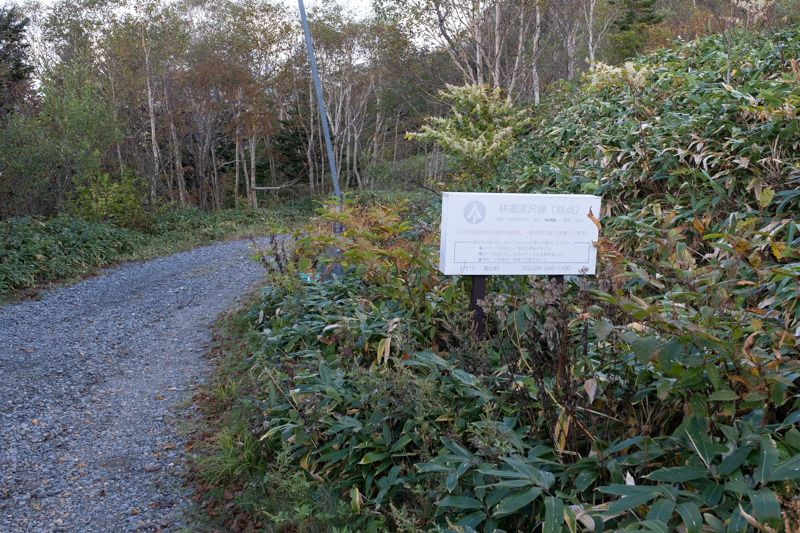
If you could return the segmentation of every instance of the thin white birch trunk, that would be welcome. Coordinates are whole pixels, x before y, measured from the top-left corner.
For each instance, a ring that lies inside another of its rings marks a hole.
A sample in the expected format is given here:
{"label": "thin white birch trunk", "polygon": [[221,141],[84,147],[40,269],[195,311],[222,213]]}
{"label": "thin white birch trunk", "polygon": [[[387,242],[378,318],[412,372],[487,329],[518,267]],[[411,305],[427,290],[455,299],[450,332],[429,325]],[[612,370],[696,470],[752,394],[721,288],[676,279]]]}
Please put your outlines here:
{"label": "thin white birch trunk", "polygon": [[150,179],[150,204],[155,206],[157,193],[157,180],[160,172],[159,157],[159,150],[156,135],[156,122],[152,84],[152,76],[150,58],[150,43],[145,40],[145,33],[142,28],[141,33],[142,44],[145,60],[145,71],[146,87],[148,103],[148,110],[150,125],[152,155],[153,159],[153,170]]}

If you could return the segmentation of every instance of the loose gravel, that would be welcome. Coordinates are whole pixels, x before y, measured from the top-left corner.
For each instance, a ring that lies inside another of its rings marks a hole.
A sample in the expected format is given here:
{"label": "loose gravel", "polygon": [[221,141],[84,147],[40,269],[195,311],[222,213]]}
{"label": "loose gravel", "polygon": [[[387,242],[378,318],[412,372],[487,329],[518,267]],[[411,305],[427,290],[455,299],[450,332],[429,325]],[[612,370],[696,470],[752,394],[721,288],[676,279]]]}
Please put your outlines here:
{"label": "loose gravel", "polygon": [[219,244],[143,263],[126,264],[73,286],[50,291],[40,300],[0,308],[0,532],[73,532],[178,531],[186,527],[191,492],[182,485],[183,460],[188,442],[179,434],[180,406],[187,406],[195,388],[209,369],[202,355],[210,342],[210,323],[264,277],[263,268],[249,260],[249,243],[240,241]]}

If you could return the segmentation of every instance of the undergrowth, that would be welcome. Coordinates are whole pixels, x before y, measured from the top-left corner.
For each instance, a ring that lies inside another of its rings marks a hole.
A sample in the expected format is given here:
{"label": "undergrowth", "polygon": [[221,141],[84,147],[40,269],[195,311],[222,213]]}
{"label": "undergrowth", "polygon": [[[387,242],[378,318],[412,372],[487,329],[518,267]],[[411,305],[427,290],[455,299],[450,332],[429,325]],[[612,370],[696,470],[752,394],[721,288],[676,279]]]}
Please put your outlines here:
{"label": "undergrowth", "polygon": [[[716,36],[658,53],[618,69],[604,67],[550,117],[499,166],[508,170],[485,187],[528,192],[588,192],[604,195],[596,277],[566,278],[563,287],[546,279],[519,277],[492,278],[485,301],[487,339],[471,336],[466,300],[471,281],[437,273],[438,227],[422,206],[397,202],[330,207],[287,248],[276,238],[262,256],[270,281],[249,314],[256,336],[246,365],[254,380],[248,426],[266,470],[299,472],[307,485],[348,503],[351,527],[361,531],[579,531],[794,532],[799,528],[796,499],[800,469],[800,353],[800,308],[797,161],[798,56],[800,28],[764,35],[744,34],[730,80],[722,41]],[[274,503],[267,497],[249,511],[255,517]],[[330,235],[331,223],[345,228],[340,235]]]}
{"label": "undergrowth", "polygon": [[[649,309],[634,292],[614,301],[607,292],[630,277],[613,269],[612,251],[601,250],[609,267],[593,282],[575,279],[561,286],[533,278],[494,278],[486,302],[489,336],[483,343],[471,337],[466,313],[467,280],[440,277],[431,263],[437,244],[426,223],[410,224],[401,205],[330,209],[324,219],[344,223],[346,230],[340,237],[318,234],[311,227],[291,250],[277,244],[263,256],[272,280],[249,315],[259,335],[246,365],[257,381],[247,400],[258,406],[249,423],[268,469],[292,468],[302,472],[306,482],[349,503],[353,526],[364,531],[390,530],[513,531],[541,527],[543,531],[659,528],[682,525],[695,532],[703,522],[714,531],[745,531],[751,522],[775,530],[784,518],[780,502],[790,502],[800,475],[800,405],[794,344],[769,335],[751,341],[745,355],[713,333],[728,327],[729,316],[719,312],[702,330],[684,316],[689,333],[683,334],[674,310]],[[324,277],[333,261],[345,268],[344,276]],[[257,516],[275,500],[267,498],[251,510]],[[780,325],[762,316],[761,328]],[[714,290],[694,297],[715,300]]]}
{"label": "undergrowth", "polygon": [[39,283],[69,278],[115,262],[134,251],[142,240],[142,235],[135,231],[117,227],[111,224],[96,223],[62,217],[47,221],[26,217],[0,221],[0,297],[15,289],[34,286]]}
{"label": "undergrowth", "polygon": [[297,532],[347,531],[349,513],[336,494],[312,484],[302,471],[293,466],[287,448],[268,458],[261,452],[259,419],[262,414],[258,404],[250,399],[258,395],[260,375],[251,368],[253,353],[261,343],[248,312],[240,310],[222,316],[216,326],[213,346],[210,352],[216,370],[193,400],[201,417],[192,424],[192,442],[196,442],[188,482],[195,490],[196,513],[192,531],[217,531],[221,528],[236,531]]}
{"label": "undergrowth", "polygon": [[90,221],[64,216],[48,219],[20,217],[0,221],[0,297],[9,297],[13,291],[41,287],[49,283],[66,281],[91,272],[95,269],[127,260],[144,260],[193,248],[226,239],[239,239],[264,235],[272,225],[277,224],[293,227],[305,223],[314,207],[314,202],[310,199],[289,202],[280,206],[258,210],[244,209],[206,212],[195,209],[185,209],[166,212],[155,216],[139,228],[120,227],[111,222]]}

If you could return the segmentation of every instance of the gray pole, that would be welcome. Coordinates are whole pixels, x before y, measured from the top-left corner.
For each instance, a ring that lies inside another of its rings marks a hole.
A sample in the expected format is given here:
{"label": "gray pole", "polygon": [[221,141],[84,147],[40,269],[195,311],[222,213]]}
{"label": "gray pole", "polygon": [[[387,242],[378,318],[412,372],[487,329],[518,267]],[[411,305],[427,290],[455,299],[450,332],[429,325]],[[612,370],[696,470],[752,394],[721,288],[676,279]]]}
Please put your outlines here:
{"label": "gray pole", "polygon": [[[339,187],[338,177],[332,148],[322,92],[317,69],[306,13],[304,6],[303,0],[298,0],[302,23],[312,71],[312,76],[315,86],[319,109],[321,123],[323,127],[323,131],[334,188],[334,193],[339,201],[338,210],[341,212],[343,205],[343,197]],[[337,260],[331,266],[328,275],[342,276],[344,270],[338,261],[341,259],[341,250],[335,247],[330,247],[329,253]],[[341,234],[343,231],[342,225],[338,222],[333,224],[332,230],[334,234]]]}
{"label": "gray pole", "polygon": [[[338,176],[330,138],[328,123],[314,53],[306,13],[304,6],[303,0],[298,0],[302,23],[311,66],[312,74],[318,102],[320,118],[322,125],[333,183],[335,196],[339,198],[340,208],[343,201],[342,193],[339,188]],[[339,224],[334,224],[334,233],[340,233],[342,228],[338,228]]]}

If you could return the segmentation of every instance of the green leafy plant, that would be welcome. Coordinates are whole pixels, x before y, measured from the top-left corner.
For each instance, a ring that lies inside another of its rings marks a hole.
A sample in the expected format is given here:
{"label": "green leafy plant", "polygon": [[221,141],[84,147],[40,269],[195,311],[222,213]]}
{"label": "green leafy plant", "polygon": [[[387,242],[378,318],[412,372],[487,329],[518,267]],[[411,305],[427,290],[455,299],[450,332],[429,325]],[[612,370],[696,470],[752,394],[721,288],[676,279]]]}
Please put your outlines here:
{"label": "green leafy plant", "polygon": [[52,281],[71,277],[117,260],[134,249],[142,237],[138,233],[108,224],[87,222],[79,219],[60,217],[46,221],[34,218],[23,217],[0,220],[0,294],[22,287],[31,287],[43,281]]}
{"label": "green leafy plant", "polygon": [[0,221],[0,296],[22,288],[37,287],[49,282],[66,280],[90,272],[94,269],[130,259],[142,260],[183,250],[229,238],[245,238],[266,234],[272,224],[279,223],[292,227],[308,220],[306,202],[287,203],[279,208],[261,211],[248,209],[221,211],[203,211],[191,209],[169,211],[150,217],[128,205],[130,189],[114,189],[123,196],[110,198],[109,209],[117,212],[126,206],[122,222],[136,227],[122,227],[116,220],[105,220],[105,203],[87,203],[87,215],[98,220],[88,220],[64,215],[50,219],[31,217],[18,217]]}
{"label": "green leafy plant", "polygon": [[494,188],[496,184],[493,176],[499,164],[508,157],[520,136],[528,129],[530,121],[526,111],[517,109],[511,99],[503,96],[499,89],[491,89],[487,86],[449,86],[439,94],[452,107],[447,117],[429,117],[430,124],[424,125],[421,131],[407,134],[407,138],[423,141],[434,141],[442,147],[446,153],[454,158],[457,166],[452,186],[466,190],[482,190]]}
{"label": "green leafy plant", "polygon": [[[394,205],[351,205],[322,212],[319,224],[299,235],[291,282],[267,287],[250,317],[263,339],[251,362],[260,379],[260,440],[265,458],[284,452],[312,486],[324,486],[349,503],[354,522],[365,529],[414,530],[458,531],[583,530],[790,531],[797,526],[796,499],[800,477],[800,366],[798,356],[800,284],[796,145],[800,142],[795,110],[800,85],[796,62],[787,60],[800,51],[800,31],[792,28],[763,37],[744,33],[735,41],[737,65],[722,54],[731,47],[715,36],[640,59],[623,68],[598,72],[550,117],[542,115],[532,123],[537,132],[493,164],[493,185],[512,192],[586,192],[603,195],[598,275],[558,281],[523,277],[492,278],[485,301],[487,339],[479,343],[468,334],[465,279],[445,279],[435,269],[435,232]],[[331,222],[346,228],[341,235],[327,235]]]}
{"label": "green leafy plant", "polygon": [[114,181],[106,174],[90,178],[78,179],[77,198],[73,205],[73,210],[82,218],[90,221],[111,220],[125,226],[135,227],[147,224],[146,218],[141,201],[142,196],[140,180],[129,171],[120,180]]}

